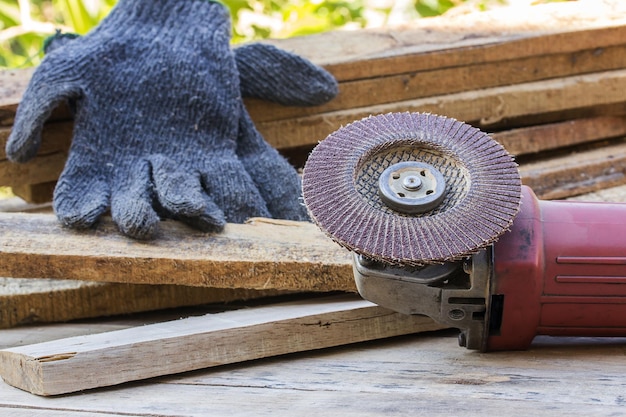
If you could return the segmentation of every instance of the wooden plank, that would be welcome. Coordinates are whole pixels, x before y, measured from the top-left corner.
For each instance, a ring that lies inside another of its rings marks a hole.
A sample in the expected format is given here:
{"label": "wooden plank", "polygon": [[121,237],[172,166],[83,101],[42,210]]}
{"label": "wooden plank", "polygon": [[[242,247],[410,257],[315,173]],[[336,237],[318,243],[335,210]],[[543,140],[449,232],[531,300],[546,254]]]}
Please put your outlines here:
{"label": "wooden plank", "polygon": [[[247,300],[235,300],[231,302],[219,302],[194,306],[183,306],[178,308],[141,312],[105,317],[73,320],[69,322],[49,323],[34,323],[27,326],[19,326],[6,329],[2,329],[0,341],[0,350],[73,337],[96,334],[178,320],[182,318],[212,314],[274,303],[300,300],[320,296],[308,293],[283,293],[280,295],[268,298],[253,297]],[[329,295],[320,295],[324,297]]]}
{"label": "wooden plank", "polygon": [[269,122],[258,123],[257,127],[264,137],[272,140],[273,145],[279,147],[291,147],[315,144],[340,127],[368,116],[382,113],[410,111],[415,112],[426,112],[443,115],[467,122],[487,130],[490,126],[508,119],[535,116],[547,113],[566,112],[610,105],[623,104],[626,100],[622,93],[626,88],[626,70],[610,71],[514,85],[477,90],[361,108],[355,108],[305,117]]}
{"label": "wooden plank", "polygon": [[51,181],[49,182],[34,184],[25,184],[13,185],[11,188],[13,194],[26,201],[33,204],[41,204],[53,201],[53,194],[57,181]]}
{"label": "wooden plank", "polygon": [[[458,116],[480,117],[472,108],[472,103],[483,107],[496,106],[490,112],[506,112],[508,116],[518,117],[529,112],[540,112],[522,100],[531,100],[536,103],[532,96],[533,92],[546,100],[538,104],[535,108],[542,107],[547,111],[554,110],[545,108],[550,104],[566,108],[570,105],[583,107],[587,104],[598,105],[611,97],[604,98],[602,94],[614,88],[626,88],[626,72],[620,71],[618,75],[610,72],[608,76],[616,78],[602,82],[602,78],[595,75],[586,78],[588,83],[579,87],[576,80],[569,80],[564,87],[565,91],[559,91],[561,83],[551,82],[543,86],[529,85],[527,90],[524,86],[506,87],[505,92],[485,90],[460,97],[456,95],[443,97],[439,106],[450,106],[450,112],[458,111]],[[493,137],[504,145],[509,152],[516,155],[539,152],[618,136],[626,134],[626,116],[597,116],[538,126],[529,127],[494,133]],[[19,195],[32,202],[42,202],[51,196],[50,189],[65,165],[68,143],[59,145],[59,152],[37,157],[31,162],[26,164],[16,164],[0,160],[0,185],[11,185],[15,187]],[[274,137],[286,138],[289,134],[283,130],[291,129],[292,137],[302,143],[283,141],[282,145],[312,144],[311,135],[319,135],[332,132],[331,128],[325,121],[319,120],[312,124],[304,123],[300,125],[284,122],[279,126],[272,126]],[[436,110],[436,106],[421,104],[410,106],[410,110],[427,111]],[[23,185],[42,183],[46,184],[41,187],[48,192],[33,191]],[[337,124],[349,123],[348,119],[342,114]],[[56,123],[62,129],[67,131],[67,125]],[[389,110],[401,111],[408,109],[404,107]],[[594,82],[603,83],[602,87],[593,84]],[[354,113],[352,117],[365,116]],[[614,100],[624,100],[617,96]],[[609,94],[615,96],[616,91]],[[595,91],[590,95],[589,90]]]}
{"label": "wooden plank", "polygon": [[391,75],[417,70],[426,70],[466,65],[481,62],[502,61],[522,57],[579,51],[596,47],[623,44],[624,39],[620,27],[626,24],[626,6],[621,2],[609,1],[573,2],[566,4],[494,10],[487,12],[416,20],[408,25],[381,30],[377,29],[354,32],[335,31],[317,35],[280,40],[272,40],[268,42],[307,57],[320,65],[326,66],[340,81]]}
{"label": "wooden plank", "polygon": [[[502,144],[511,154],[518,156],[543,152],[606,139],[610,139],[626,135],[626,116],[597,116],[527,127],[495,132],[491,136]],[[25,200],[34,203],[43,203],[51,200],[56,181],[46,182],[47,183],[13,185],[13,192]],[[25,182],[33,181],[32,177],[24,176],[18,181]],[[62,160],[59,160],[55,169],[59,171],[63,168]],[[38,158],[38,167],[42,169],[45,161]],[[66,148],[57,150],[64,154],[68,151],[69,143]],[[611,184],[600,184],[602,188]]]}
{"label": "wooden plank", "polygon": [[569,200],[587,201],[604,202],[621,202],[626,203],[626,185],[614,186],[616,187],[605,188],[593,192],[575,196],[567,198]]}
{"label": "wooden plank", "polygon": [[514,155],[523,155],[557,149],[604,139],[616,138],[622,136],[626,136],[626,116],[598,116],[542,125],[514,129],[493,133],[492,137],[506,148],[508,152]]}
{"label": "wooden plank", "polygon": [[330,240],[313,223],[263,219],[253,219],[249,224],[228,224],[223,233],[212,234],[199,232],[174,221],[161,222],[161,232],[156,240],[144,242],[122,236],[110,219],[103,219],[96,228],[84,231],[75,231],[62,227],[53,214],[0,213],[0,276],[19,278],[54,278],[142,284],[171,284],[225,288],[269,289],[303,291],[355,291],[350,254]]}
{"label": "wooden plank", "polygon": [[26,163],[15,163],[5,160],[0,161],[0,186],[16,186],[28,184],[35,184],[44,183],[56,180],[62,172],[68,154],[61,152],[56,153],[38,156]]}
{"label": "wooden plank", "polygon": [[[63,151],[67,151],[71,142],[73,127],[73,121],[58,121],[48,123],[42,133],[42,142],[38,152],[39,155],[46,155]],[[12,127],[6,126],[4,127],[0,127],[0,160],[6,160],[6,154],[5,150],[7,141]]]}
{"label": "wooden plank", "polygon": [[[368,78],[345,81],[339,84],[340,93],[335,99],[322,106],[306,108],[286,107],[257,100],[248,100],[247,106],[253,118],[257,123],[322,114],[340,110],[344,110],[448,94],[557,78],[626,68],[626,44],[606,47],[598,46],[591,49],[558,54],[534,56],[491,62],[480,61],[466,65],[426,70],[408,69],[405,73],[381,77],[372,76]],[[624,27],[622,36],[626,39],[626,27]],[[549,39],[541,39],[536,42],[549,42]]]}
{"label": "wooden plank", "polygon": [[0,126],[12,125],[17,106],[23,94],[34,71],[31,67],[27,69],[13,70],[8,70],[0,71]]}
{"label": "wooden plank", "polygon": [[520,166],[523,183],[531,187],[541,199],[560,199],[620,185],[626,184],[626,141],[621,139],[620,143],[582,152],[573,152],[569,154],[557,157],[549,158],[526,164]]}
{"label": "wooden plank", "polygon": [[[332,415],[368,417],[418,415],[441,416],[457,415],[483,417],[487,415],[502,416],[612,416],[623,414],[626,365],[623,360],[624,339],[572,338],[538,337],[529,351],[480,354],[457,347],[455,331],[439,331],[371,342],[220,367],[73,395],[40,397],[0,383],[0,414],[12,415],[13,410],[28,410],[38,417],[66,411],[68,416],[103,415],[195,417],[209,415],[250,416],[301,416]],[[54,332],[42,327],[36,329],[54,339]]]}
{"label": "wooden plank", "polygon": [[120,284],[69,280],[0,278],[0,329],[27,324],[43,322],[55,322],[149,311],[176,307],[215,303],[220,303],[274,296],[285,293],[272,290],[258,291],[254,290],[194,287],[175,285],[142,285]]}
{"label": "wooden plank", "polygon": [[[2,378],[9,384],[38,395],[56,395],[232,363],[401,335],[443,328],[427,317],[400,315],[353,296],[342,296],[265,306],[191,318],[100,334],[59,340],[0,351],[0,370]],[[103,362],[107,366],[108,372],[100,372]]]}

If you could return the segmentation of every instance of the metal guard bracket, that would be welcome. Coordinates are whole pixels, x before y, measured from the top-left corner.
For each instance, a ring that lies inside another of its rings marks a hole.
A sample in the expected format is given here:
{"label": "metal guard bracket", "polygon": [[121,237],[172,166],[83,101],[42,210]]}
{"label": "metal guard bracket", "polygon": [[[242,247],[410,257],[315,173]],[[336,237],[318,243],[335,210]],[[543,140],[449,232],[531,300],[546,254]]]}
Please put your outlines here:
{"label": "metal guard bracket", "polygon": [[363,298],[386,308],[405,314],[418,314],[425,315],[442,324],[461,329],[459,343],[469,349],[483,350],[488,334],[489,288],[492,268],[493,250],[491,246],[462,261],[451,262],[440,265],[430,265],[422,268],[393,266],[381,262],[373,261],[358,255],[354,255],[353,270],[358,291]]}

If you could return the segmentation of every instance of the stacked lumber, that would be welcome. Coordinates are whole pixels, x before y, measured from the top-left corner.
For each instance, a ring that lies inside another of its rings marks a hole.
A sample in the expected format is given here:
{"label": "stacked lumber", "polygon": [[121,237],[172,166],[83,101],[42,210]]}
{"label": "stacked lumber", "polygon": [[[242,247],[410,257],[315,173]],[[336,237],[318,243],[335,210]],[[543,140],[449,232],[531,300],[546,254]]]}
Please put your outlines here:
{"label": "stacked lumber", "polygon": [[[423,19],[409,26],[385,30],[338,32],[271,42],[278,46],[302,55],[327,68],[340,82],[340,95],[327,105],[308,108],[287,107],[248,99],[248,108],[260,131],[270,143],[302,163],[309,149],[340,126],[373,114],[395,111],[418,111],[436,113],[465,121],[491,133],[519,158],[524,182],[533,187],[541,198],[561,198],[623,183],[626,146],[619,138],[626,132],[626,5],[606,0],[602,2],[584,1],[509,9],[444,18]],[[58,109],[43,133],[43,146],[34,162],[21,165],[8,163],[3,149],[20,98],[33,70],[0,72],[0,185],[12,186],[17,194],[32,202],[49,200],[54,182],[63,167],[71,137],[72,123],[68,109]],[[590,162],[576,168],[580,161],[570,158],[574,151],[587,150],[592,142]],[[538,164],[546,155],[550,156],[550,161]]]}
{"label": "stacked lumber", "polygon": [[[517,157],[523,179],[541,198],[565,198],[626,183],[626,38],[626,4],[608,1],[598,2],[582,1],[536,6],[522,10],[503,9],[492,12],[422,20],[401,28],[332,33],[270,42],[326,67],[339,80],[340,95],[327,105],[295,109],[251,99],[246,104],[257,126],[267,140],[301,166],[314,145],[340,126],[369,115],[394,111],[424,111],[455,117],[487,131]],[[0,315],[0,327],[40,320],[62,320],[224,300],[272,295],[272,291],[354,291],[349,254],[331,243],[313,225],[258,220],[246,225],[229,225],[223,235],[206,235],[169,221],[162,226],[162,237],[149,244],[131,241],[118,234],[109,219],[83,234],[61,228],[49,210],[37,214],[17,212],[0,213],[0,276],[7,276],[0,287],[0,309],[21,313]],[[73,126],[71,113],[62,106],[54,111],[43,132],[43,143],[36,158],[26,165],[8,162],[4,150],[18,104],[32,74],[32,69],[0,72],[0,186],[9,186],[26,201],[33,203],[47,202],[67,156]],[[49,280],[40,294],[50,293],[52,285],[75,302],[57,302],[57,313],[50,314],[51,305],[33,298],[34,290],[16,291],[12,278],[81,279],[74,286]],[[17,299],[40,306],[22,309],[10,306]],[[208,292],[190,295],[186,286],[204,287]],[[131,302],[148,289],[158,292],[142,298],[150,302]],[[107,309],[103,300],[118,300],[118,307]],[[243,288],[246,293],[220,293]],[[177,284],[166,290],[158,286]]]}

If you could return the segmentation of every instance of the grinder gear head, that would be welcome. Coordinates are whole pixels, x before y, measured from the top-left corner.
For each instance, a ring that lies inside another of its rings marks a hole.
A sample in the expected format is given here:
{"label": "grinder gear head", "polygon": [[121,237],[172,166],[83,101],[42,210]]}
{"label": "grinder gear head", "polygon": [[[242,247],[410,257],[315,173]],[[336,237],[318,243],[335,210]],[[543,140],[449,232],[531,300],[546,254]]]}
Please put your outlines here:
{"label": "grinder gear head", "polygon": [[391,113],[366,118],[343,127],[330,135],[313,150],[305,166],[303,178],[304,201],[313,220],[336,242],[363,257],[396,265],[420,266],[458,260],[466,257],[491,244],[510,227],[519,209],[521,194],[521,182],[517,166],[511,157],[501,145],[479,130],[454,119],[430,114],[410,113]]}

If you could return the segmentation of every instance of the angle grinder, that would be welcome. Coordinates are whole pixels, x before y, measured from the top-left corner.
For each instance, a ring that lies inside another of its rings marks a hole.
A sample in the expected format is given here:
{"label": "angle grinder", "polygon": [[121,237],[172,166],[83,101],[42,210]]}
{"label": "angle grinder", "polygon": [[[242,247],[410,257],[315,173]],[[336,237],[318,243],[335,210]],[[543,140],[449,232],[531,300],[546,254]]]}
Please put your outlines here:
{"label": "angle grinder", "polygon": [[522,185],[517,165],[504,148],[482,131],[452,118],[420,113],[390,113],[366,118],[343,127],[318,144],[306,162],[303,177],[303,196],[311,217],[326,234],[339,244],[353,252],[353,269],[358,290],[363,298],[400,313],[426,315],[441,323],[460,329],[459,345],[482,351],[527,349],[536,335],[579,336],[626,336],[626,204],[538,200],[531,189]]}

